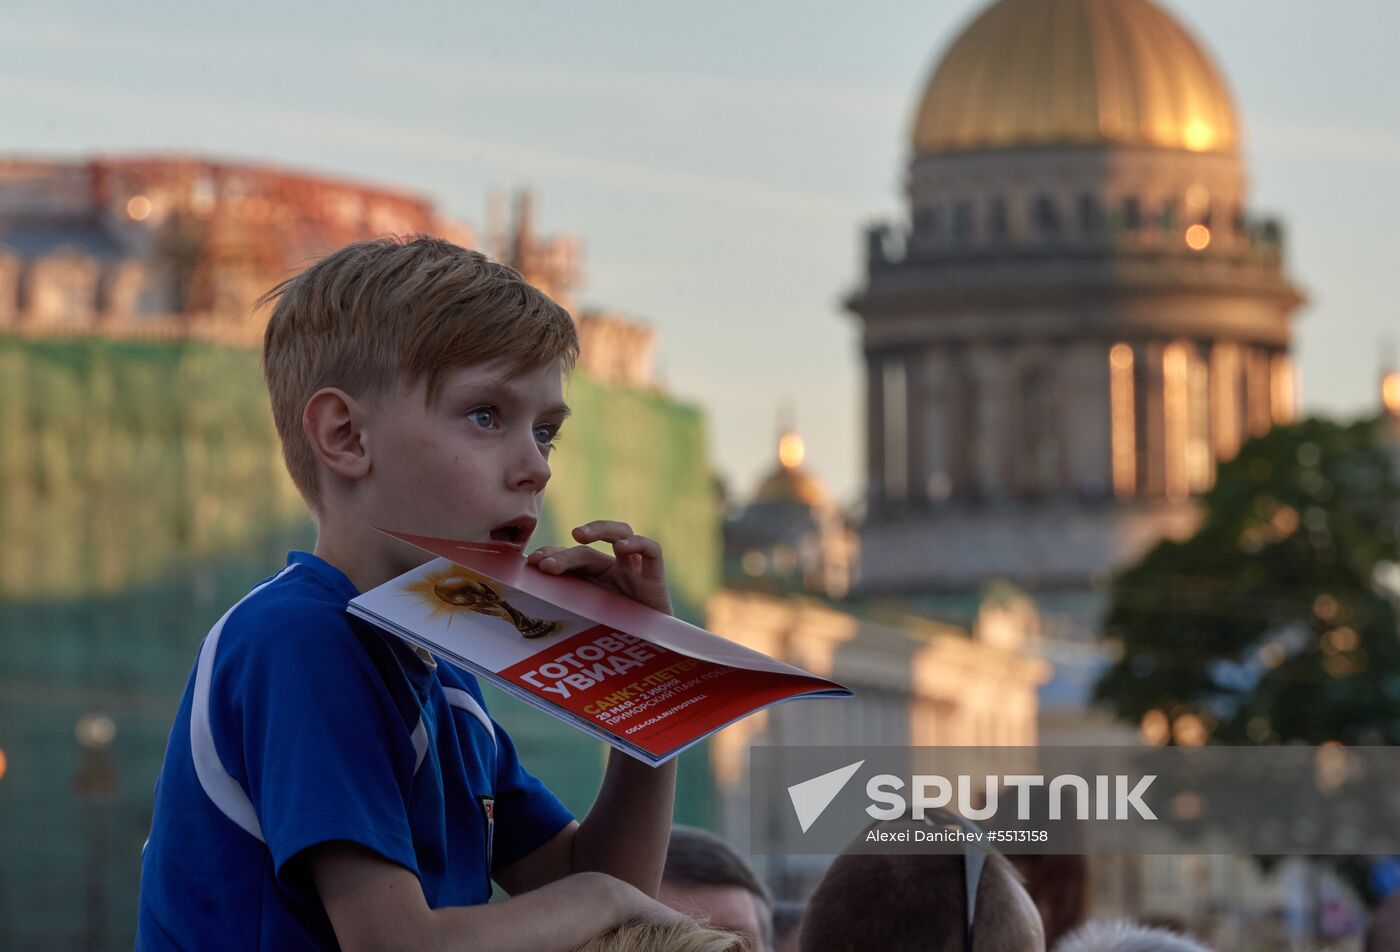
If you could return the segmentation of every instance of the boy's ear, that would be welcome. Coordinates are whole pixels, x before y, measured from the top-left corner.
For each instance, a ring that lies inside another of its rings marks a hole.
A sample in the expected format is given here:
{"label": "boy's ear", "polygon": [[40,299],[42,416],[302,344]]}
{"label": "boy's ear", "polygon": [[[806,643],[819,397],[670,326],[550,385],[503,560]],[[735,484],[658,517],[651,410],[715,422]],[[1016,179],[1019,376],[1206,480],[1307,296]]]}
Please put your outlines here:
{"label": "boy's ear", "polygon": [[302,422],[304,434],[317,461],[336,475],[348,480],[359,480],[370,473],[370,453],[364,437],[364,408],[354,398],[337,388],[323,388],[315,393],[308,401],[304,409]]}

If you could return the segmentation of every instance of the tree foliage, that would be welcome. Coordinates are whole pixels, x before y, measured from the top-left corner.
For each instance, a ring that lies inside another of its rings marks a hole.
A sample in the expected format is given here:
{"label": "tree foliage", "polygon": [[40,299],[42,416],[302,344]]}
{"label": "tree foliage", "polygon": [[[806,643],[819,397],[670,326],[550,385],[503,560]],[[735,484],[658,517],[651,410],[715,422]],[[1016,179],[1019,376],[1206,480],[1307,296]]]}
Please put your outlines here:
{"label": "tree foliage", "polygon": [[1185,541],[1163,541],[1113,580],[1104,632],[1122,651],[1097,684],[1095,696],[1121,718],[1178,741],[1237,744],[1290,742],[1400,743],[1400,638],[1395,581],[1400,560],[1400,481],[1384,419],[1346,425],[1309,418],[1248,442],[1236,458],[1220,466],[1214,487],[1203,496],[1200,528]]}

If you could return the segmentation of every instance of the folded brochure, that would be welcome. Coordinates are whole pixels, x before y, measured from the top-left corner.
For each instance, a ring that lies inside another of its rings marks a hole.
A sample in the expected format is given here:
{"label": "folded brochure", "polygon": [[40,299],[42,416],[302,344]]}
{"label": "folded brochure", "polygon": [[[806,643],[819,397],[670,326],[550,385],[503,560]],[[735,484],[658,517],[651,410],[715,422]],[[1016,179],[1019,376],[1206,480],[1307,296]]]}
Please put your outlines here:
{"label": "folded brochure", "polygon": [[718,730],[764,708],[796,698],[852,696],[849,689],[721,637],[573,575],[548,575],[527,563],[520,549],[505,545],[463,542],[388,532],[439,557],[351,600],[349,612],[467,669],[513,695],[649,764],[660,765]]}

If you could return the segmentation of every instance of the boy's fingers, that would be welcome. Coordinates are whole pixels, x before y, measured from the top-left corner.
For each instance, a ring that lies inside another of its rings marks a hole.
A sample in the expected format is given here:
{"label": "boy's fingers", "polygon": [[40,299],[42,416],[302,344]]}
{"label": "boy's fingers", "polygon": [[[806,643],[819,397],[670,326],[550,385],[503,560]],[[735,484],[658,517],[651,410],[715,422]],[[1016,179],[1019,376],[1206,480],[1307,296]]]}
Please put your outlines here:
{"label": "boy's fingers", "polygon": [[612,520],[599,520],[576,527],[571,534],[579,542],[592,541],[604,541],[615,542],[633,535],[633,531],[630,525],[624,522]]}
{"label": "boy's fingers", "polygon": [[639,555],[642,559],[641,566],[643,574],[648,577],[659,577],[663,574],[662,563],[662,551],[659,543],[645,536],[635,535],[613,543],[613,548],[620,560],[625,556]]}
{"label": "boy's fingers", "polygon": [[594,574],[605,571],[616,563],[613,557],[587,546],[578,546],[568,549],[562,549],[541,559],[537,564],[541,570],[556,574],[571,572],[586,574]]}
{"label": "boy's fingers", "polygon": [[565,547],[557,546],[543,546],[530,554],[527,558],[527,564],[536,564],[543,559],[560,552],[565,551]]}

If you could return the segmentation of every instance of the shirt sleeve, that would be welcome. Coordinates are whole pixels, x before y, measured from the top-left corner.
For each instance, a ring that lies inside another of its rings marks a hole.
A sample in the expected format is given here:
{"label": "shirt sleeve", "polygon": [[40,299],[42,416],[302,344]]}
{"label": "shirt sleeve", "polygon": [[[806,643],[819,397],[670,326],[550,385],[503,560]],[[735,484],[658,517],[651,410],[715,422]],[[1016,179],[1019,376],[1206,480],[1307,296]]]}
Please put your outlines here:
{"label": "shirt sleeve", "polygon": [[573,820],[573,815],[545,785],[522,767],[513,742],[504,728],[492,719],[497,741],[494,841],[492,860],[492,874],[502,870],[540,847]]}
{"label": "shirt sleeve", "polygon": [[272,859],[278,884],[297,899],[315,901],[315,888],[299,858],[310,846],[333,841],[354,842],[418,874],[408,814],[407,791],[413,764],[412,743],[405,722],[376,667],[369,635],[359,631],[332,605],[308,604],[253,610],[236,620],[240,633],[223,668],[235,744],[241,745],[243,779]]}

